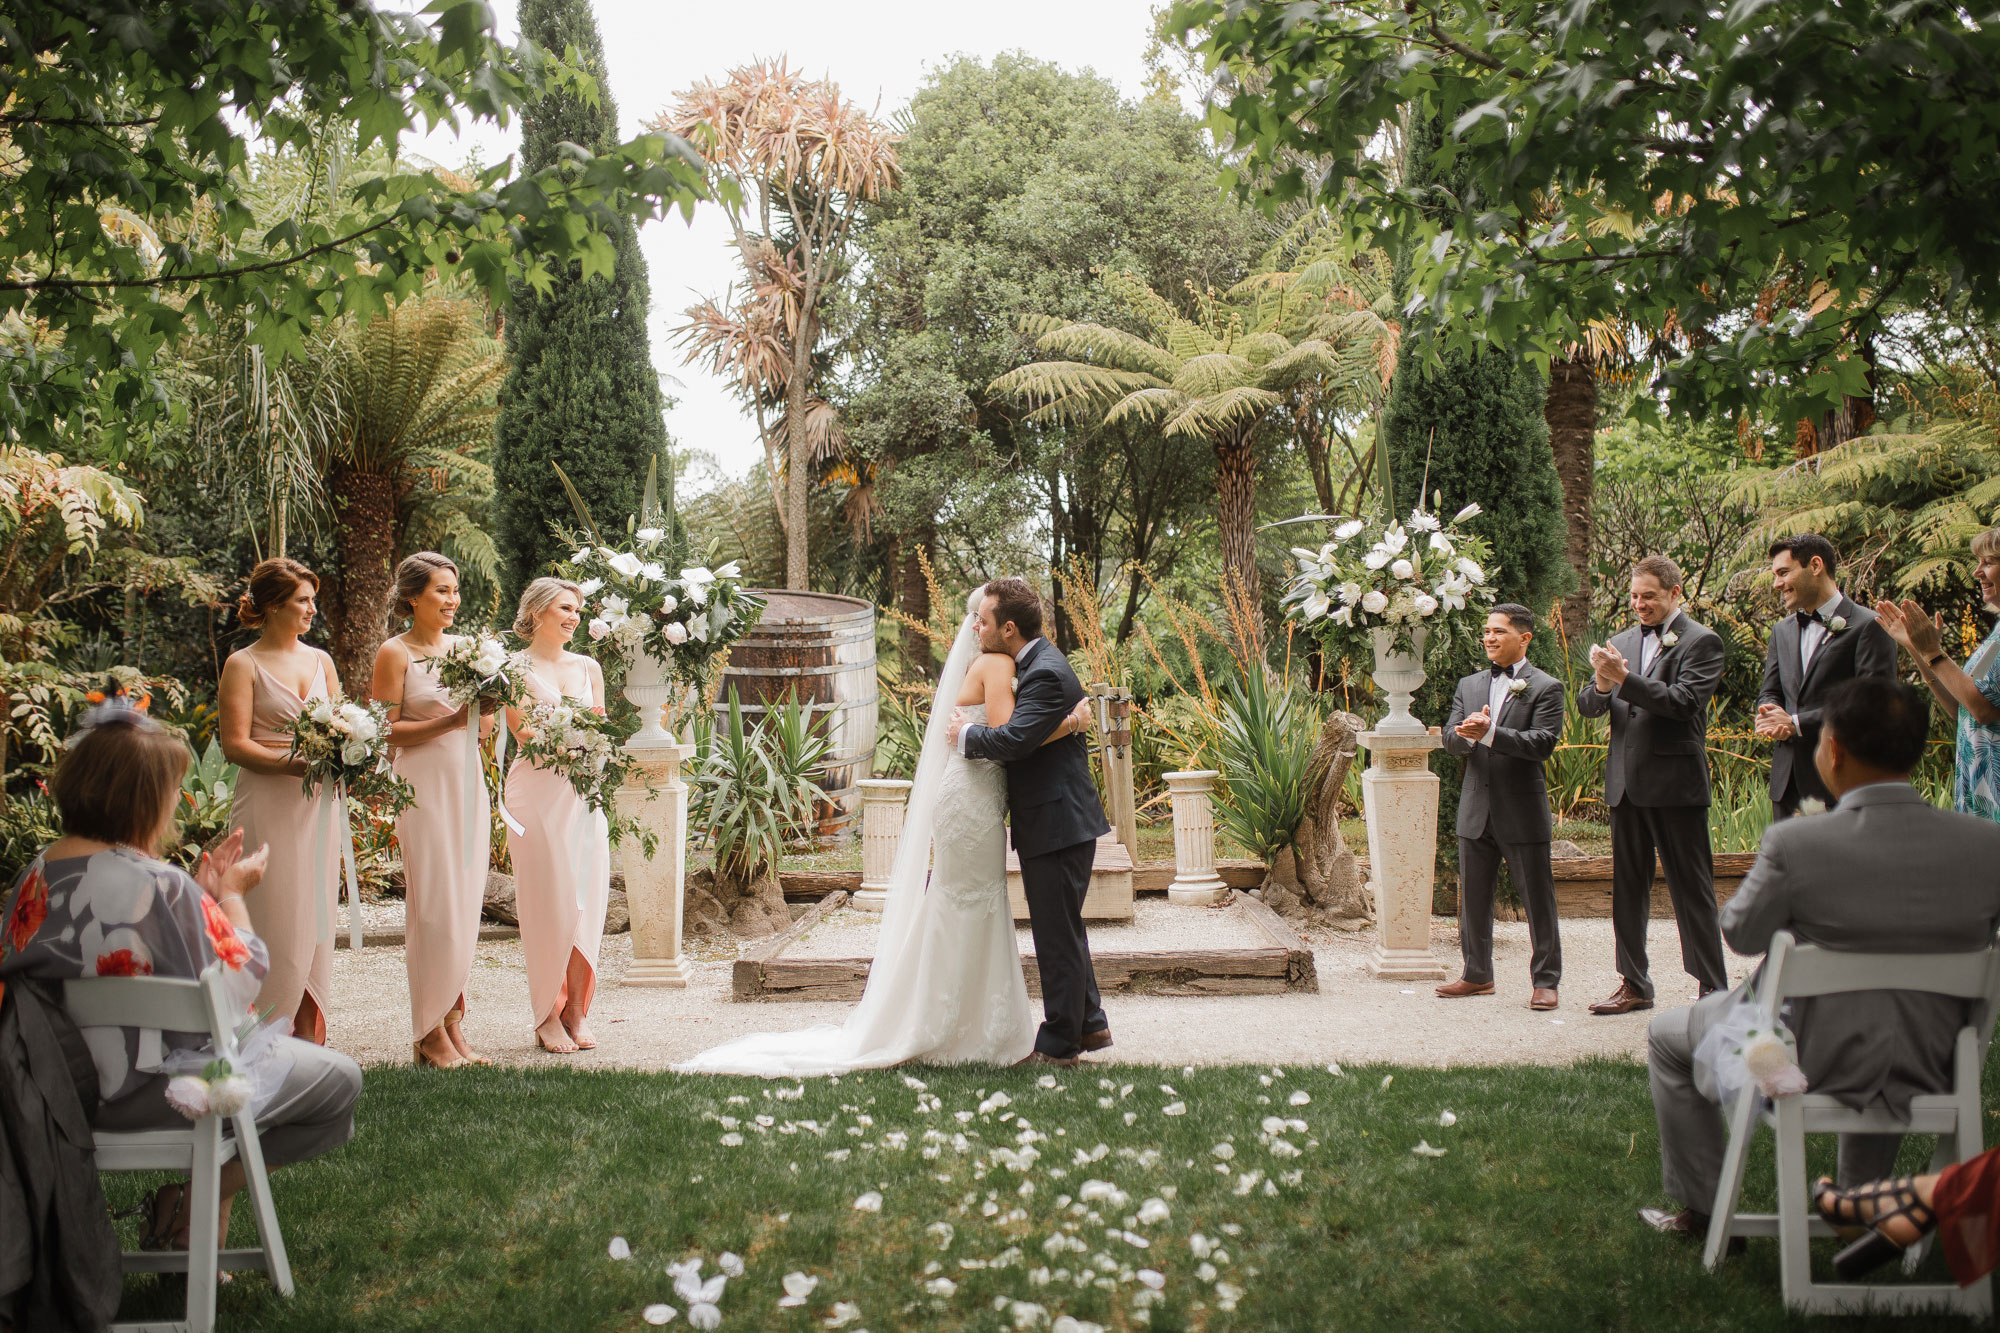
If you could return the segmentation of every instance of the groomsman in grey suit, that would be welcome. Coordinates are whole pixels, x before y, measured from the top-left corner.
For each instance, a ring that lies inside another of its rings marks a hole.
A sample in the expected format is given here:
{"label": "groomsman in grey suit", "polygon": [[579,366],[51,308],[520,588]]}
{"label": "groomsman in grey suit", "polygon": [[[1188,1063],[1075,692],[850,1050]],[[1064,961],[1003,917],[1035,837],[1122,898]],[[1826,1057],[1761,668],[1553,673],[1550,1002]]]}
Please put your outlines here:
{"label": "groomsman in grey suit", "polygon": [[1846,680],[1864,677],[1896,678],[1897,648],[1872,611],[1843,596],[1833,579],[1839,557],[1830,542],[1819,534],[1800,534],[1775,541],[1768,550],[1774,585],[1789,613],[1774,626],[1769,641],[1755,727],[1757,734],[1773,743],[1770,792],[1774,810],[1782,817],[1794,816],[1805,798],[1828,804],[1832,797],[1820,780],[1814,762],[1823,699],[1828,690]]}
{"label": "groomsman in grey suit", "polygon": [[1501,860],[1505,860],[1528,916],[1531,947],[1531,1009],[1550,1010],[1557,1008],[1561,952],[1550,857],[1551,819],[1543,766],[1556,746],[1563,725],[1564,683],[1531,665],[1525,657],[1536,624],[1533,614],[1525,605],[1497,604],[1488,616],[1482,642],[1492,666],[1460,680],[1443,736],[1445,750],[1466,759],[1457,822],[1460,852],[1459,917],[1463,966],[1461,979],[1435,988],[1438,996],[1452,999],[1494,993],[1492,953],[1493,902]]}
{"label": "groomsman in grey suit", "polygon": [[[1965,953],[1988,947],[2000,925],[2000,824],[1930,806],[1908,781],[1928,739],[1929,707],[1923,692],[1896,681],[1870,677],[1842,683],[1825,694],[1815,766],[1838,805],[1826,814],[1774,823],[1765,834],[1757,861],[1721,915],[1731,948],[1746,956],[1765,952],[1778,929],[1789,929],[1800,942],[1849,952]],[[1949,1087],[1956,1034],[1968,1018],[1963,1001],[1901,990],[1795,999],[1789,1021],[1811,1091],[1831,1095],[1854,1109],[1881,1108],[1906,1116],[1912,1096]],[[1698,1238],[1706,1234],[1726,1144],[1726,1127],[1712,1068],[1695,1066],[1693,1053],[1736,996],[1732,992],[1662,1013],[1649,1026],[1649,1075],[1661,1142],[1664,1188],[1680,1209],[1642,1208],[1640,1217],[1658,1230]],[[1888,1174],[1901,1139],[1894,1135],[1844,1135],[1839,1150],[1839,1182],[1845,1186]],[[1737,991],[1755,988],[1755,972]]]}
{"label": "groomsman in grey suit", "polygon": [[1620,1014],[1653,1007],[1655,993],[1648,969],[1647,938],[1656,852],[1664,872],[1678,922],[1683,963],[1705,994],[1726,984],[1708,828],[1710,781],[1705,748],[1707,708],[1723,674],[1724,648],[1719,636],[1681,611],[1682,573],[1670,558],[1654,555],[1637,561],[1630,582],[1630,605],[1638,624],[1589,650],[1594,676],[1578,691],[1578,708],[1587,717],[1610,715],[1605,787],[1613,845],[1613,924],[1620,984],[1610,997],[1589,1007],[1592,1014]]}

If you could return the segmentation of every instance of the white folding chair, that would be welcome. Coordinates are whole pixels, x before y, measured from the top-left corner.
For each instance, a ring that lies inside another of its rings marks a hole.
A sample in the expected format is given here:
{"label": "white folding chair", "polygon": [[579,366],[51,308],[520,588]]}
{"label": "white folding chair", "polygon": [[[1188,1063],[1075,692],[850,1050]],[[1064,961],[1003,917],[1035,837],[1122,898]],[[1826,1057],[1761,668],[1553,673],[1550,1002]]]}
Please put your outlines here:
{"label": "white folding chair", "polygon": [[[173,1170],[189,1173],[190,1249],[186,1251],[125,1251],[121,1257],[125,1273],[183,1271],[188,1274],[185,1320],[121,1323],[112,1327],[134,1333],[207,1333],[214,1328],[218,1270],[262,1269],[282,1294],[292,1296],[294,1287],[253,1116],[248,1108],[233,1118],[234,1137],[223,1135],[222,1117],[210,1114],[182,1128],[134,1132],[100,1132],[94,1135],[96,1165],[101,1172]],[[69,981],[64,984],[64,1006],[78,1027],[108,1026],[141,1027],[180,1032],[209,1032],[218,1055],[237,1063],[235,1027],[218,964],[210,967],[198,981],[173,978],[103,978]],[[262,1248],[219,1250],[220,1169],[230,1158],[241,1156]]]}
{"label": "white folding chair", "polygon": [[[1881,954],[1834,951],[1797,943],[1789,931],[1778,931],[1767,954],[1757,1002],[1768,1024],[1786,1000],[1856,991],[1905,990],[1952,996],[1973,1002],[1970,1020],[1957,1034],[1950,1091],[1913,1097],[1907,1119],[1876,1109],[1853,1111],[1832,1097],[1811,1092],[1780,1098],[1764,1108],[1754,1082],[1745,1087],[1731,1108],[1729,1140],[1712,1212],[1703,1263],[1713,1272],[1733,1236],[1777,1236],[1780,1242],[1782,1293],[1788,1308],[1823,1314],[1904,1313],[1936,1308],[1983,1318],[1993,1310],[1990,1279],[1970,1285],[1821,1283],[1811,1281],[1808,1238],[1835,1235],[1811,1204],[1806,1168],[1806,1133],[1936,1134],[1931,1171],[1968,1158],[1982,1151],[1980,1074],[2000,1001],[2000,948],[1960,954]],[[1778,1213],[1746,1214],[1736,1212],[1750,1142],[1760,1121],[1775,1132]],[[1905,1257],[1904,1272],[1914,1272],[1925,1248],[1917,1245]]]}

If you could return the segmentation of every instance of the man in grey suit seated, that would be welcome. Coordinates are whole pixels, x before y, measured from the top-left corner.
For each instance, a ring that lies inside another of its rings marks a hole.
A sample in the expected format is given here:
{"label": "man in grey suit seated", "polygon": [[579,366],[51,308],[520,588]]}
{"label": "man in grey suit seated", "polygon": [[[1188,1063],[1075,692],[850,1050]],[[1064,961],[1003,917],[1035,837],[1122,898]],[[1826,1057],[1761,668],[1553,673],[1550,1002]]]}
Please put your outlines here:
{"label": "man in grey suit seated", "polygon": [[[2000,824],[1932,807],[1908,782],[1929,736],[1928,702],[1920,690],[1873,676],[1844,682],[1827,695],[1814,763],[1838,804],[1826,814],[1775,822],[1765,834],[1757,861],[1721,915],[1723,936],[1738,954],[1762,954],[1778,929],[1789,929],[1800,942],[1851,952],[1966,953],[1989,946],[2000,923]],[[1912,1096],[1949,1087],[1955,1035],[1968,1016],[1959,999],[1883,990],[1792,1001],[1790,1025],[1810,1088],[1858,1109],[1877,1107],[1906,1115]],[[1706,1234],[1726,1143],[1726,1128],[1711,1070],[1696,1068],[1692,1053],[1732,999],[1758,981],[1755,973],[1741,987],[1659,1015],[1648,1029],[1651,1088],[1660,1133],[1664,1188],[1680,1209],[1642,1208],[1640,1218],[1660,1231],[1698,1237]],[[1840,1142],[1839,1171],[1842,1185],[1879,1178],[1892,1167],[1900,1136],[1845,1135]]]}

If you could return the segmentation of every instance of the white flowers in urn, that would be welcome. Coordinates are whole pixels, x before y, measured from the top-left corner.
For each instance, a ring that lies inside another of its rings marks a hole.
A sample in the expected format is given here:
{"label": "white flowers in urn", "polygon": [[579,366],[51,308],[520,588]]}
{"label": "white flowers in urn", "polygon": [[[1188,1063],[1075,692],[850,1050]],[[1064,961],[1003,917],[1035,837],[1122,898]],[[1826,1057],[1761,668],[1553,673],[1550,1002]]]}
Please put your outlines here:
{"label": "white flowers in urn", "polygon": [[[1433,629],[1463,621],[1463,632],[1493,599],[1486,563],[1491,555],[1485,540],[1460,526],[1480,513],[1478,505],[1469,505],[1448,523],[1421,506],[1403,517],[1343,518],[1334,522],[1331,539],[1317,549],[1292,548],[1299,570],[1283,597],[1284,612],[1328,645],[1360,657],[1371,651],[1371,630],[1393,629],[1397,646],[1408,648],[1414,628]],[[1434,650],[1443,650],[1450,635],[1431,632],[1427,637]]]}
{"label": "white flowers in urn", "polygon": [[643,652],[685,682],[701,685],[714,658],[756,623],[763,603],[743,588],[741,566],[734,560],[718,567],[690,562],[686,541],[675,539],[667,527],[649,525],[635,529],[625,549],[599,544],[580,544],[563,572],[584,591],[588,643],[608,666],[619,669]]}

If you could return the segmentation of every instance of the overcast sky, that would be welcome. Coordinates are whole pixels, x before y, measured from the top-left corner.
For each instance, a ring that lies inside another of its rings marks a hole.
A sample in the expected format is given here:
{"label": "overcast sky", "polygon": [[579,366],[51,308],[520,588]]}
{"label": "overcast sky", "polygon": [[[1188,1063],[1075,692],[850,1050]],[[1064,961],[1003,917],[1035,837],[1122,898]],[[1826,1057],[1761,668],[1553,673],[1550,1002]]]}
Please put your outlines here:
{"label": "overcast sky", "polygon": [[[962,6],[927,0],[759,0],[755,3],[690,4],[669,0],[594,0],[622,132],[629,139],[682,90],[705,78],[719,79],[737,65],[784,54],[808,74],[832,77],[849,99],[885,118],[905,106],[930,71],[961,53],[987,59],[1017,49],[1072,69],[1092,68],[1132,97],[1143,91],[1145,53],[1155,0],[1023,0]],[[685,363],[669,335],[685,308],[700,296],[721,295],[737,271],[720,207],[702,204],[691,224],[675,216],[646,226],[639,236],[649,267],[652,297],[649,325],[655,369],[679,382],[667,387],[679,400],[668,416],[668,429],[682,444],[713,453],[728,473],[737,474],[763,458],[753,423],[718,377]],[[446,165],[459,165],[476,145],[484,163],[495,164],[518,148],[518,123],[506,133],[485,125],[459,138],[446,133],[406,142],[406,148]],[[503,39],[517,39],[516,0],[492,0]]]}

